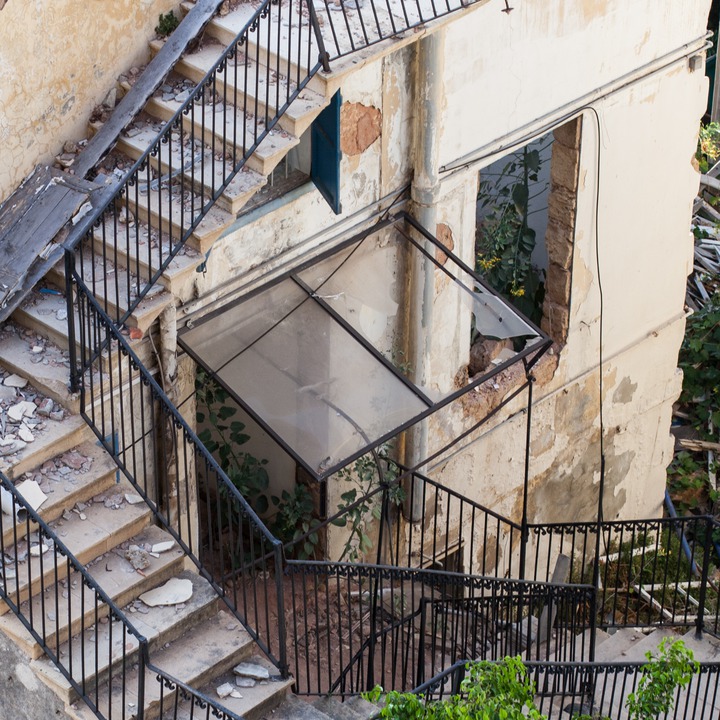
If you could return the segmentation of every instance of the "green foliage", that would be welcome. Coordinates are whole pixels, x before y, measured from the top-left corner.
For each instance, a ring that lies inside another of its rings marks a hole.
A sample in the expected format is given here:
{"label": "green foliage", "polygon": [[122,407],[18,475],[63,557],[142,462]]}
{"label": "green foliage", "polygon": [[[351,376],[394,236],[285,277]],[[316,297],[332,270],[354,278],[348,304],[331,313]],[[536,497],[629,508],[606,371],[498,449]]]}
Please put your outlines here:
{"label": "green foliage", "polygon": [[[444,700],[425,702],[412,693],[388,692],[385,696],[379,685],[364,695],[365,699],[374,703],[385,701],[379,717],[389,720],[525,720],[546,720],[546,716],[541,714],[534,703],[535,689],[520,656],[494,663],[486,661],[468,663],[466,676],[461,685],[461,692]],[[626,703],[630,720],[654,720],[673,709],[675,691],[688,685],[693,675],[699,671],[699,665],[683,641],[664,638],[660,644],[657,657],[647,652],[648,663],[642,669],[636,692],[629,694]],[[583,714],[576,714],[571,720],[599,720],[602,716]]]}
{"label": "green foliage", "polygon": [[[380,717],[392,720],[525,720],[545,720],[546,716],[542,715],[534,704],[535,687],[519,657],[508,657],[497,663],[485,661],[468,663],[467,674],[461,685],[461,693],[443,700],[424,703],[416,696],[411,693],[388,692],[385,698]],[[382,692],[381,688],[376,688],[365,697],[372,702],[377,702]]]}
{"label": "green foliage", "polygon": [[[341,494],[341,501],[338,506],[338,510],[348,510],[345,514],[333,521],[334,526],[349,527],[350,533],[338,561],[347,560],[351,562],[358,562],[373,548],[373,542],[368,532],[370,523],[380,520],[382,508],[377,495],[372,498],[361,501],[354,507],[350,507],[357,501],[369,494],[381,482],[374,453],[369,453],[357,459],[354,464],[340,470],[332,477],[336,480],[341,480],[351,486]],[[397,466],[390,461],[384,473],[384,480],[388,484],[389,501],[397,506],[404,501],[404,492],[395,481],[398,474]],[[383,460],[387,459],[390,447],[386,445],[378,449],[376,454],[378,459]]]}
{"label": "green foliage", "polygon": [[680,351],[679,364],[684,374],[683,388],[680,401],[689,409],[694,427],[707,439],[711,439],[708,433],[708,420],[717,428],[720,428],[720,298],[716,295],[711,298],[703,308],[688,318],[685,337]]}
{"label": "green foliage", "polygon": [[712,122],[706,125],[701,124],[699,132],[696,153],[696,158],[698,162],[699,168],[702,173],[707,173],[720,155],[720,123],[716,122]]}
{"label": "green foliage", "polygon": [[168,13],[159,15],[159,21],[155,29],[156,34],[160,37],[166,37],[176,30],[180,23],[180,22],[172,10],[171,9]]}
{"label": "green foliage", "polygon": [[541,165],[540,149],[529,149],[525,147],[511,155],[510,159],[498,176],[481,180],[478,196],[480,207],[486,213],[476,237],[476,268],[493,288],[513,301],[519,309],[535,319],[539,319],[544,293],[544,283],[540,272],[532,266],[531,259],[536,243],[536,233],[529,225],[529,204],[533,194],[543,190],[537,187],[538,175]]}
{"label": "green foliage", "polygon": [[[720,296],[716,293],[702,308],[688,318],[685,336],[679,356],[679,364],[684,376],[680,402],[689,420],[701,439],[716,442],[718,429],[720,425]],[[684,451],[677,454],[670,466],[668,473],[668,487],[679,512],[693,511],[714,513],[720,495],[709,479],[707,462],[703,453],[692,453]]]}
{"label": "green foliage", "polygon": [[645,653],[649,663],[643,667],[636,693],[629,694],[626,703],[630,720],[651,720],[671,711],[674,704],[674,696],[677,688],[687,686],[693,675],[699,671],[699,664],[694,660],[692,651],[685,646],[682,640],[672,641],[665,637],[659,645],[659,653],[655,657],[651,652]]}
{"label": "green foliage", "polygon": [[[209,424],[199,434],[199,439],[216,458],[221,467],[236,488],[248,501],[255,511],[262,515],[267,512],[269,506],[268,495],[269,478],[265,466],[268,460],[260,459],[239,449],[251,439],[245,432],[245,425],[241,422],[232,420],[238,409],[228,403],[229,395],[217,382],[213,380],[203,371],[198,371],[195,384],[197,404],[196,418],[199,424]],[[227,497],[227,488],[221,487],[220,492],[222,497]]]}
{"label": "green foliage", "polygon": [[[295,543],[288,549],[294,556],[300,559],[310,559],[315,558],[320,540],[319,533],[310,531],[318,525],[318,520],[313,517],[314,503],[310,492],[305,485],[296,485],[292,492],[283,491],[280,498],[272,496],[271,501],[278,509],[270,528],[274,535],[284,543]],[[308,536],[300,542],[304,535]]]}

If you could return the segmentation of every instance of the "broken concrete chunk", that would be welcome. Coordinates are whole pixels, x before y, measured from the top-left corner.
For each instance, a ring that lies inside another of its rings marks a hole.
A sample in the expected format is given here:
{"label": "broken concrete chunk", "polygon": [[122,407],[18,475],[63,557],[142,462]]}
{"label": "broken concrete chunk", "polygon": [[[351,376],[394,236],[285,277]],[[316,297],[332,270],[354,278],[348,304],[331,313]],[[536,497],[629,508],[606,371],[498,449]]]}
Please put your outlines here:
{"label": "broken concrete chunk", "polygon": [[256,663],[242,662],[233,668],[233,672],[239,676],[256,680],[268,680],[270,676],[268,669]]}
{"label": "broken concrete chunk", "polygon": [[34,480],[26,480],[16,486],[16,490],[23,498],[28,505],[34,510],[38,510],[48,498],[46,494],[41,489],[38,483]]}
{"label": "broken concrete chunk", "polygon": [[8,401],[16,399],[17,395],[15,388],[3,385],[0,385],[0,401]]}
{"label": "broken concrete chunk", "polygon": [[234,689],[230,683],[225,683],[216,688],[216,692],[218,696],[222,699],[230,696]]}
{"label": "broken concrete chunk", "polygon": [[[66,453],[60,458],[63,464],[75,470],[81,469],[87,459],[87,458],[74,449]],[[79,509],[84,509],[84,507]]]}
{"label": "broken concrete chunk", "polygon": [[20,439],[27,443],[33,442],[35,438],[32,432],[27,426],[21,425],[18,432],[18,435]]}
{"label": "broken concrete chunk", "polygon": [[48,545],[42,544],[36,545],[31,546],[29,551],[31,556],[38,557],[42,554],[46,553],[49,549]]}
{"label": "broken concrete chunk", "polygon": [[176,541],[172,540],[171,540],[153,544],[150,551],[153,553],[162,553],[167,551],[174,547]]}
{"label": "broken concrete chunk", "polygon": [[28,381],[27,379],[15,374],[11,374],[5,378],[3,384],[6,386],[16,388],[23,388],[27,385]]}
{"label": "broken concrete chunk", "polygon": [[7,412],[8,418],[13,422],[20,423],[24,417],[32,417],[34,414],[37,407],[34,402],[26,401],[22,401],[10,407]]}
{"label": "broken concrete chunk", "polygon": [[143,498],[139,495],[130,493],[126,493],[124,497],[128,504],[133,505],[138,504],[143,502]]}
{"label": "broken concrete chunk", "polygon": [[254,687],[257,683],[257,681],[251,678],[247,677],[237,676],[235,682],[238,687],[246,688],[250,688]]}
{"label": "broken concrete chunk", "polygon": [[45,417],[49,416],[53,409],[54,404],[52,398],[45,398],[40,404],[37,409],[38,415]]}
{"label": "broken concrete chunk", "polygon": [[191,598],[193,591],[192,582],[188,579],[171,578],[163,585],[140,595],[140,600],[151,607],[159,606],[174,605],[185,602]]}
{"label": "broken concrete chunk", "polygon": [[130,545],[125,552],[125,556],[135,570],[142,570],[146,568],[150,565],[150,559],[148,553],[143,549],[136,545]]}

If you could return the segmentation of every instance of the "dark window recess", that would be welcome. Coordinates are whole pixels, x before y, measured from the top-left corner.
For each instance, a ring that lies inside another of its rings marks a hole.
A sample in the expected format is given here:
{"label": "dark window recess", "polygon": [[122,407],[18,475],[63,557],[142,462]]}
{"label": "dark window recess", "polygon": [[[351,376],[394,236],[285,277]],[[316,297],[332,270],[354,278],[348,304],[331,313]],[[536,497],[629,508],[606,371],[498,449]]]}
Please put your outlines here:
{"label": "dark window recess", "polygon": [[339,90],[333,97],[328,107],[323,110],[311,126],[312,148],[311,178],[315,185],[336,214],[341,214],[340,191],[340,162],[341,158],[340,139],[340,109],[342,101]]}

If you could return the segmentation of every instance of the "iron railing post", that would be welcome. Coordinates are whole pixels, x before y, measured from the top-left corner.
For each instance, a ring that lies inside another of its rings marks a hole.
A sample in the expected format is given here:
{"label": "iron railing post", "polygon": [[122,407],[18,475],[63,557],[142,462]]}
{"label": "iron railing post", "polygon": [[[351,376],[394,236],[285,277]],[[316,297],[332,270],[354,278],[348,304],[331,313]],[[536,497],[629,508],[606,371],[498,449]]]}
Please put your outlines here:
{"label": "iron railing post", "polygon": [[73,251],[65,248],[65,271],[66,285],[65,294],[68,332],[69,354],[70,370],[69,389],[71,393],[77,393],[80,387],[77,357],[77,350],[75,336],[75,328],[73,304],[73,278],[75,270],[75,255]]}
{"label": "iron railing post", "polygon": [[528,373],[527,377],[528,387],[528,398],[526,416],[526,440],[523,489],[523,498],[521,528],[521,543],[520,552],[519,575],[520,579],[525,579],[525,571],[527,551],[527,546],[529,539],[529,534],[527,510],[528,502],[529,478],[529,466],[531,439],[532,409],[532,401],[534,376]]}
{"label": "iron railing post", "polygon": [[330,56],[326,49],[316,13],[312,0],[306,0],[310,22],[318,45],[318,59],[322,66],[323,71],[327,73],[331,71],[330,64]]}
{"label": "iron railing post", "polygon": [[704,629],[704,618],[708,577],[708,571],[710,560],[710,551],[712,532],[712,522],[711,518],[706,518],[706,531],[704,541],[703,563],[702,568],[701,583],[699,592],[696,625],[696,637],[701,639]]}
{"label": "iron railing post", "polygon": [[285,567],[282,542],[278,541],[275,545],[275,561],[277,616],[279,641],[278,656],[278,666],[282,677],[285,679],[289,677],[289,668],[287,658],[287,634],[284,601],[284,591],[283,580]]}
{"label": "iron railing post", "polygon": [[425,681],[425,647],[426,623],[427,621],[426,612],[428,601],[427,597],[421,597],[420,602],[420,629],[416,673],[416,687],[423,685]]}
{"label": "iron railing post", "polygon": [[144,716],[145,702],[144,698],[145,692],[145,683],[146,667],[149,662],[149,653],[147,640],[143,639],[141,646],[139,655],[140,659],[138,671],[138,694],[137,713],[136,720],[144,720]]}

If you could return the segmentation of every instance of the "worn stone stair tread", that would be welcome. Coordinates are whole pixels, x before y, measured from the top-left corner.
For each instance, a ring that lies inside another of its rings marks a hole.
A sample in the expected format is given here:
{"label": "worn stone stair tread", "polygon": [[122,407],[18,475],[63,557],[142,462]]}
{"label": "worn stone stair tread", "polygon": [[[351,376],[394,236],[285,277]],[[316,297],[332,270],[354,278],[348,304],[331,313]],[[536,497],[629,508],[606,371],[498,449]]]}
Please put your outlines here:
{"label": "worn stone stair tread", "polygon": [[[146,194],[138,193],[137,197],[133,195],[131,199],[131,207],[139,221],[151,225],[155,228],[160,230],[160,212],[162,217],[162,232],[168,232],[169,225],[172,227],[173,237],[177,238],[181,237],[181,211],[179,207],[180,199],[174,196],[171,207],[166,198],[166,192],[161,195],[157,192],[150,189]],[[213,243],[234,220],[234,216],[218,207],[213,206],[193,231],[188,239],[188,243],[202,253],[207,252]],[[189,227],[194,215],[188,210],[183,210],[184,222],[184,227]]]}
{"label": "worn stone stair tread", "polygon": [[[249,90],[247,94],[249,106],[243,110],[265,116],[267,110],[270,117],[274,117],[277,107],[271,102],[279,100],[279,106],[283,105],[287,96],[288,80],[281,76],[276,79],[271,77],[272,70],[249,61],[247,65],[243,62],[242,73],[238,72],[238,78],[246,79]],[[330,101],[320,94],[305,87],[278,120],[279,126],[289,133],[298,137],[307,129],[320,111]],[[224,47],[218,43],[205,45],[193,53],[185,54],[175,67],[175,71],[196,82],[201,82],[217,61]],[[224,86],[228,97],[235,97],[236,86],[231,82],[230,72],[226,75],[216,75],[218,90],[222,96]],[[150,43],[152,51],[157,52],[162,45],[162,41],[155,40]],[[237,95],[238,101],[244,94],[242,86],[237,86]],[[270,105],[266,107],[265,98],[271,100]]]}
{"label": "worn stone stair tread", "polygon": [[313,706],[333,720],[366,720],[366,716],[356,710],[346,702],[341,702],[338,698],[325,696],[318,699],[313,702]]}
{"label": "worn stone stair tread", "polygon": [[[166,244],[161,258],[159,247],[149,245],[149,230],[147,226],[134,224],[129,230],[124,226],[119,242],[115,243],[114,223],[110,220],[105,220],[104,229],[95,229],[93,236],[95,251],[101,254],[109,245],[117,255],[118,262],[131,268],[135,274],[145,279],[150,278],[150,267],[155,272],[161,262],[165,260],[169,251]],[[170,261],[157,282],[175,295],[183,287],[188,277],[194,276],[197,267],[203,259],[199,252],[187,245]],[[103,244],[103,235],[106,239],[107,244]],[[138,229],[141,233],[138,239]]]}
{"label": "worn stone stair tread", "polygon": [[[237,620],[223,609],[212,617],[198,624],[180,638],[150,655],[151,663],[175,678],[194,688],[201,688],[212,679],[229,670],[236,664],[249,656],[254,646],[253,641]],[[115,686],[112,692],[112,716],[131,720],[138,715],[138,699],[135,691],[137,687],[138,669],[134,667],[126,676],[126,692]],[[147,669],[145,679],[145,720],[151,720],[160,716],[161,688],[155,672]],[[174,704],[174,690],[163,688],[163,712]],[[100,689],[101,703],[106,709],[108,705],[108,690],[105,686]]]}
{"label": "worn stone stair tread", "polygon": [[658,646],[663,638],[667,637],[674,638],[678,637],[672,629],[661,627],[648,634],[639,633],[641,636],[623,651],[617,661],[626,663],[641,662],[646,662],[645,652],[654,651]]}
{"label": "worn stone stair tread", "polygon": [[[235,123],[237,119],[238,132],[242,133],[242,128],[248,127],[245,138],[246,146],[251,146],[254,141],[254,134],[250,131],[255,121],[245,120],[243,111],[229,106],[228,111],[215,113],[211,107],[202,106],[195,111],[195,120],[191,119],[196,134],[208,144],[223,142],[223,131],[229,138],[235,135]],[[282,131],[274,131],[263,139],[246,163],[247,168],[264,176],[268,175],[272,170],[299,141],[295,135]],[[173,99],[165,100],[158,96],[149,99],[145,111],[153,116],[167,121],[173,117],[182,103]],[[213,115],[216,119],[212,123]],[[205,123],[201,122],[205,117]]]}
{"label": "worn stone stair tread", "polygon": [[9,479],[14,480],[51,458],[68,450],[92,437],[92,431],[80,415],[66,414],[62,420],[47,419],[42,430],[34,431],[35,440],[24,448],[12,455],[0,457],[0,469]]}
{"label": "worn stone stair tread", "polygon": [[[66,314],[67,308],[64,293],[60,295],[50,295],[38,292],[37,288],[31,291],[23,302],[13,313],[13,318],[20,324],[51,340],[55,344],[64,350],[69,349],[68,326],[66,318],[58,319],[58,312]],[[80,328],[79,319],[75,315],[75,328],[76,338],[79,337]]]}
{"label": "worn stone stair tread", "polygon": [[[160,554],[158,558],[150,557],[150,565],[141,574],[134,571],[126,559],[114,549],[96,563],[89,566],[88,571],[115,604],[122,607],[143,592],[163,583],[182,570],[183,556],[177,549]],[[70,617],[68,617],[68,603],[61,590],[58,594],[59,604],[55,620],[45,617],[46,639],[50,646],[56,645],[56,632],[59,636],[58,642],[65,642],[70,634],[74,635],[79,632],[82,620],[79,603],[70,603]],[[32,658],[37,658],[43,653],[40,647],[13,613],[0,616],[0,628],[16,642]],[[153,544],[171,539],[168,534],[156,526],[150,526],[129,541],[138,544]],[[79,599],[82,585],[79,573],[73,571],[68,578],[67,587],[75,599]],[[43,616],[42,598],[36,596],[32,600],[34,617]],[[94,622],[95,606],[86,608],[85,625]],[[107,615],[107,606],[101,605],[98,609],[98,618]],[[27,615],[29,610],[26,602],[24,609]]]}
{"label": "worn stone stair tread", "polygon": [[[220,699],[216,692],[216,688],[227,682],[234,684],[236,678],[232,672],[226,672],[213,677],[212,682],[204,685],[200,688],[201,692],[246,720],[259,720],[266,717],[276,717],[285,719],[278,708],[275,715],[270,712],[282,702],[280,709],[284,707],[284,701],[288,700],[287,691],[292,685],[292,679],[273,679],[263,682],[259,682],[252,688],[237,688],[243,698],[237,698],[228,697]],[[272,678],[278,671],[266,658],[258,656],[252,656],[248,653],[247,657],[253,662],[267,667]],[[190,703],[185,701],[181,706],[184,713],[178,715],[178,720],[189,720],[191,716],[189,711]],[[321,714],[318,720],[324,720]]]}
{"label": "worn stone stair tread", "polygon": [[365,700],[365,699],[359,696],[355,696],[348,698],[345,704],[361,715],[366,720],[378,714],[379,710],[378,706]]}
{"label": "worn stone stair tread", "polygon": [[338,716],[326,713],[321,708],[317,707],[315,702],[305,700],[293,695],[288,695],[282,704],[267,714],[262,716],[262,720],[342,720],[343,716]]}
{"label": "worn stone stair tread", "polygon": [[[76,413],[79,409],[78,396],[70,393],[68,388],[69,370],[69,359],[66,365],[67,352],[45,339],[39,344],[35,335],[30,338],[21,336],[16,325],[9,320],[5,325],[3,335],[0,341],[0,364],[9,371],[28,378],[30,384],[42,394],[61,404],[69,410]],[[34,356],[31,348],[40,344],[44,348],[42,353]],[[42,360],[34,364],[30,359],[34,357],[48,360],[46,365]]]}
{"label": "worn stone stair tread", "polygon": [[641,631],[630,628],[620,628],[597,647],[596,654],[596,660],[599,662],[621,662],[625,660],[624,654],[628,649],[638,642],[642,640],[645,636]]}
{"label": "worn stone stair tread", "polygon": [[[191,624],[205,620],[216,614],[218,597],[216,592],[208,582],[194,571],[187,568],[174,577],[191,580],[193,587],[193,593],[191,598],[181,605],[173,606],[159,606],[146,608],[146,612],[142,614],[129,612],[128,616],[135,627],[149,642],[151,649],[158,643],[165,643],[174,641],[190,628]],[[157,587],[164,583],[158,582],[151,587]]]}
{"label": "worn stone stair tread", "polygon": [[[104,269],[100,267],[93,270],[94,257],[85,252],[82,257],[76,258],[76,265],[90,291],[102,307],[108,306],[108,311],[112,316],[124,314],[134,297],[132,286],[138,284],[142,286],[142,282],[133,277],[128,278],[126,268],[114,267],[110,261],[106,262]],[[148,293],[125,321],[125,325],[141,329],[144,334],[158,316],[173,301],[172,294],[165,292],[159,284]],[[65,284],[64,262],[55,266],[47,276],[61,285]],[[98,279],[93,283],[93,276]]]}
{"label": "worn stone stair tread", "polygon": [[[43,520],[48,523],[57,519],[66,507],[71,507],[103,492],[115,484],[117,467],[109,454],[95,441],[90,440],[71,449],[91,461],[91,467],[86,470],[80,469],[74,470],[69,476],[47,481],[53,483],[52,492],[47,492],[47,499],[38,511]],[[27,523],[17,523],[17,532],[8,520],[2,537],[6,547],[12,543],[16,533],[24,535]],[[39,466],[27,473],[25,479],[32,479],[33,475],[42,474]],[[36,529],[37,525],[31,522],[31,528]],[[57,457],[61,458],[66,453],[62,453]]]}
{"label": "worn stone stair tread", "polygon": [[[104,505],[92,503],[87,506],[85,514],[86,519],[82,520],[79,514],[73,512],[70,519],[51,525],[67,548],[81,563],[86,564],[141,531],[148,522],[151,514],[150,510],[145,504],[127,505],[120,510],[108,509]],[[65,576],[67,568],[63,565],[59,565],[56,576],[54,567],[49,560],[54,554],[49,550],[48,559],[28,555],[26,562],[30,565],[21,564],[16,582],[9,593],[11,600],[17,604],[27,599],[30,585],[34,588],[40,588],[41,575],[47,587]]]}
{"label": "worn stone stair tread", "polygon": [[[232,180],[218,198],[218,205],[228,212],[236,214],[256,192],[266,184],[266,176],[244,167]],[[232,166],[232,158],[224,163],[206,155],[212,152],[212,148],[204,147],[202,160],[184,173],[185,177],[198,188],[204,187],[207,194],[213,193],[222,183]],[[158,156],[153,161],[153,167],[159,159],[162,174],[167,174],[182,167],[193,164],[193,159],[201,152],[199,148],[194,155],[186,150],[182,155],[177,147],[178,143],[160,145]],[[121,135],[116,145],[119,150],[136,159],[140,157],[157,136],[157,130],[149,125],[135,132],[132,137]]]}

